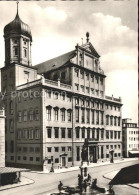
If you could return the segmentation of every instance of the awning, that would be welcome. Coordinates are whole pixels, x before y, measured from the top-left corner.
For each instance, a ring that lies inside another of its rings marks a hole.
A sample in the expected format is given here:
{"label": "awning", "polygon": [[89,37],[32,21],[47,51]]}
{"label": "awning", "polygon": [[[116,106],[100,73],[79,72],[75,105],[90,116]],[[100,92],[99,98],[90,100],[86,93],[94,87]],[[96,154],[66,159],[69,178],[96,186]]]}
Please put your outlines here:
{"label": "awning", "polygon": [[129,153],[134,154],[139,154],[139,151],[129,151]]}
{"label": "awning", "polygon": [[14,167],[0,167],[0,174],[12,173],[16,172],[20,172],[31,171],[28,169],[14,168],[12,168]]}

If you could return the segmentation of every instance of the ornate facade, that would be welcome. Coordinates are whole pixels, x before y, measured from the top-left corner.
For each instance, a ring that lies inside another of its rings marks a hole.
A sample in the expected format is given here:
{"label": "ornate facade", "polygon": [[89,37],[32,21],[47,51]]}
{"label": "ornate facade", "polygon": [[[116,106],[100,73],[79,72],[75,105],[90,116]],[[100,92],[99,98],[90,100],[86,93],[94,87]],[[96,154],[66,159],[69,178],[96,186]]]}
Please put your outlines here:
{"label": "ornate facade", "polygon": [[110,151],[114,149],[114,158],[120,158],[122,154],[122,134],[121,111],[122,102],[120,98],[109,97],[105,95],[105,75],[100,66],[99,55],[93,46],[89,41],[89,35],[87,32],[87,40],[85,44],[80,46],[76,45],[74,50],[68,53],[35,66],[31,66],[31,46],[32,38],[30,29],[28,25],[22,22],[17,12],[15,19],[4,28],[5,48],[5,65],[1,70],[1,90],[6,93],[4,103],[6,114],[6,161],[7,165],[11,166],[25,167],[35,169],[49,169],[53,166],[55,168],[66,167],[80,165],[81,157],[81,152],[85,139],[88,143],[88,161],[91,163],[101,161],[109,160],[110,156]]}

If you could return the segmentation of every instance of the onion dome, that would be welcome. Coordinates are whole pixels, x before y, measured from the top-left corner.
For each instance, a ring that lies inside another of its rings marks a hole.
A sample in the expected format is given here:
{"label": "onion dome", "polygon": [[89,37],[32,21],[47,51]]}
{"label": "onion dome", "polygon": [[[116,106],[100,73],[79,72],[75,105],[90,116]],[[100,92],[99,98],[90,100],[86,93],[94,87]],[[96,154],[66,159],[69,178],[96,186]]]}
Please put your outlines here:
{"label": "onion dome", "polygon": [[18,11],[15,18],[15,19],[4,27],[4,36],[6,36],[10,34],[21,34],[26,36],[30,38],[32,42],[32,38],[31,31],[29,25],[25,24],[20,18],[18,14]]}

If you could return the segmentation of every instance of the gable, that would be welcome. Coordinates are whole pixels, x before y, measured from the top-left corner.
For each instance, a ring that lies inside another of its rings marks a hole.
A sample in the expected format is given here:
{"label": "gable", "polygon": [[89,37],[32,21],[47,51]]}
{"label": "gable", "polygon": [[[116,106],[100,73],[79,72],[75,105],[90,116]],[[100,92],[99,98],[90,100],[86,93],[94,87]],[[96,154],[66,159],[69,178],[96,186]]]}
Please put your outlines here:
{"label": "gable", "polygon": [[97,58],[101,57],[100,56],[91,43],[90,42],[85,44],[81,46],[80,45],[80,49],[86,49],[84,50],[88,52]]}

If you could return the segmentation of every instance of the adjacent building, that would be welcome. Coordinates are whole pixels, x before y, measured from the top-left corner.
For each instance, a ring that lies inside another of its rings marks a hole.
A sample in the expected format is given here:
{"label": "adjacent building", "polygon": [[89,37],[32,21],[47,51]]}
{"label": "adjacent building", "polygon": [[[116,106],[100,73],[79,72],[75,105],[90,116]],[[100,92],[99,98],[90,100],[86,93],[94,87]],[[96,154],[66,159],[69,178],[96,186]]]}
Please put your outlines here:
{"label": "adjacent building", "polygon": [[106,76],[100,65],[100,56],[89,40],[89,33],[86,34],[87,39],[85,44],[81,45],[76,45],[72,51],[55,58],[34,66],[32,66],[31,59],[31,53],[32,37],[30,27],[21,20],[17,12],[15,19],[4,28],[5,50],[5,65],[1,70],[1,85],[2,93],[5,93],[4,104],[6,115],[6,162],[7,166],[25,167],[33,169],[46,169],[50,170],[52,166],[56,168],[80,165],[82,147],[86,139],[88,143],[88,160],[91,164],[93,162],[109,160],[112,149],[114,152],[114,158],[121,158],[122,154],[122,135],[121,106],[122,108],[121,98],[110,97],[105,95],[105,80]]}
{"label": "adjacent building", "polygon": [[123,157],[139,157],[139,128],[137,124],[138,123],[134,123],[133,124],[132,119],[127,118],[122,120],[123,140]]}

